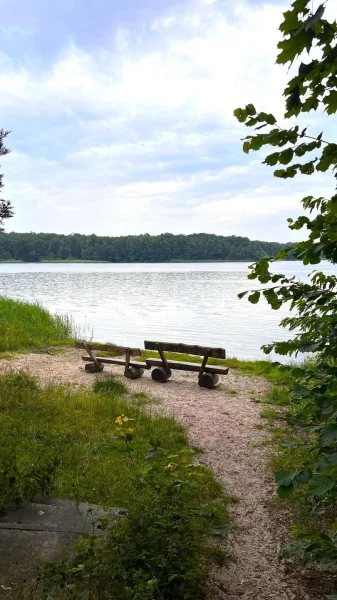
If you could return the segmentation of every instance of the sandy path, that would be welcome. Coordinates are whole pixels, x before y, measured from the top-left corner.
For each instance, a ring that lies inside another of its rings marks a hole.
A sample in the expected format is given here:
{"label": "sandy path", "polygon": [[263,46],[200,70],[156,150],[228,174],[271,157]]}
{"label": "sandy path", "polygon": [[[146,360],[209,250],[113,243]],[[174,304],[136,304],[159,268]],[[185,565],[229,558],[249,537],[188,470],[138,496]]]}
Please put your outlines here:
{"label": "sandy path", "polygon": [[[174,415],[187,426],[191,443],[203,448],[204,452],[199,460],[211,468],[227,493],[238,498],[239,502],[233,506],[237,528],[223,544],[232,551],[234,560],[224,567],[212,573],[210,600],[310,600],[315,597],[301,586],[299,581],[286,575],[285,568],[278,563],[277,556],[284,528],[278,522],[275,528],[275,516],[268,511],[268,506],[275,493],[273,478],[266,468],[266,450],[258,444],[268,438],[268,433],[258,428],[262,422],[260,415],[261,406],[253,400],[266,394],[269,384],[262,378],[244,376],[232,370],[227,377],[223,377],[215,390],[199,389],[195,374],[176,372],[171,380],[164,384],[155,384],[147,371],[140,380],[132,381],[122,378],[132,391],[142,391],[151,396],[160,399],[165,410]],[[80,360],[80,351],[70,350],[58,356],[32,354],[19,356],[15,361],[0,360],[0,371],[24,368],[39,377],[42,381],[80,385],[91,385],[96,376],[85,373]],[[113,375],[122,376],[122,368],[113,366]],[[104,377],[111,373],[110,367],[97,377]]]}

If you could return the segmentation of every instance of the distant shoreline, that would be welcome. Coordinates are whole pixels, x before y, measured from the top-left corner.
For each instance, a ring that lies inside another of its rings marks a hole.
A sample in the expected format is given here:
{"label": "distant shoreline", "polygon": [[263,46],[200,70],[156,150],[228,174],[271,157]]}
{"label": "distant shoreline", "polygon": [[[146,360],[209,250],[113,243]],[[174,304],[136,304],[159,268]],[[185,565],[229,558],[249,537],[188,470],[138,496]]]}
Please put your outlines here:
{"label": "distant shoreline", "polygon": [[[227,259],[209,260],[205,259],[201,260],[183,260],[175,259],[168,261],[113,261],[79,260],[74,259],[74,260],[67,259],[61,260],[52,260],[30,261],[25,261],[10,259],[12,260],[0,260],[0,264],[113,264],[173,264],[196,263],[242,263],[251,262],[249,263],[257,262],[256,259],[247,259],[233,260]],[[299,262],[295,259],[290,259],[284,262]]]}

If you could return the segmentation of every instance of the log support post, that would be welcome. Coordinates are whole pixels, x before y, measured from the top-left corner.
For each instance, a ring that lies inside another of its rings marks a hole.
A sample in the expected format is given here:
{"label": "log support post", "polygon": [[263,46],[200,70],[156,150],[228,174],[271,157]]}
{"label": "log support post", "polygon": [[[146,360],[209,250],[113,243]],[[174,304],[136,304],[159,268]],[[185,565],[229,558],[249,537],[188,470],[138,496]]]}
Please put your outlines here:
{"label": "log support post", "polygon": [[201,365],[198,377],[199,380],[199,382],[205,370],[209,356],[210,352],[210,350],[207,350],[204,356],[203,361]]}
{"label": "log support post", "polygon": [[132,352],[130,348],[126,348],[126,356],[125,365],[124,376],[127,378],[132,380],[140,378],[143,374],[145,370],[140,367],[130,366],[131,352]]}
{"label": "log support post", "polygon": [[84,341],[83,345],[94,364],[90,364],[90,363],[85,366],[85,370],[88,372],[99,372],[103,371],[104,367],[99,361],[96,357],[95,353],[91,350],[89,346]]}
{"label": "log support post", "polygon": [[160,344],[157,344],[156,346],[162,362],[162,366],[154,368],[152,372],[152,379],[155,381],[162,383],[166,381],[171,377],[172,373],[162,348]]}
{"label": "log support post", "polygon": [[129,369],[130,360],[131,352],[130,348],[127,348],[126,351],[126,356],[125,367],[124,374],[127,378],[127,373]]}
{"label": "log support post", "polygon": [[200,387],[204,387],[210,389],[211,389],[215,386],[219,379],[219,377],[217,374],[209,373],[205,371],[207,363],[211,351],[209,348],[205,353],[200,369],[198,376],[198,383]]}

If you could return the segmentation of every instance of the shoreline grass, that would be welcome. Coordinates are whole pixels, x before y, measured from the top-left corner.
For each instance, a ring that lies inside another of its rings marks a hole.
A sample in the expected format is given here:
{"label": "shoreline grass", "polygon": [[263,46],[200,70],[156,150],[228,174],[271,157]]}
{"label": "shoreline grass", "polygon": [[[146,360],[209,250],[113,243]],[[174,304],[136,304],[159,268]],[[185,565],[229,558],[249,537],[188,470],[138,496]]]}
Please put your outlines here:
{"label": "shoreline grass", "polygon": [[0,352],[18,351],[48,348],[48,346],[64,345],[68,345],[72,344],[74,335],[72,323],[67,315],[53,315],[48,311],[38,304],[32,304],[28,302],[10,299],[5,297],[0,297]]}

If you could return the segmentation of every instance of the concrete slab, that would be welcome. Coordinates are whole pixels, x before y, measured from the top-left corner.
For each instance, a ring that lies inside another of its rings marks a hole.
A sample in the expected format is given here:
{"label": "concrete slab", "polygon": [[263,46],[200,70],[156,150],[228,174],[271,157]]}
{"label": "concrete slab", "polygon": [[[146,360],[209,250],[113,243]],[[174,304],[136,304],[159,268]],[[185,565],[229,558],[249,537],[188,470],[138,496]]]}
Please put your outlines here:
{"label": "concrete slab", "polygon": [[[0,600],[34,600],[40,598],[40,593],[36,585],[42,559],[49,560],[58,560],[71,553],[77,538],[81,534],[90,533],[103,534],[97,526],[97,518],[109,518],[112,522],[118,515],[122,515],[123,511],[114,510],[104,511],[97,506],[84,503],[77,505],[73,502],[65,499],[52,499],[36,498],[37,502],[28,503],[16,509],[11,510],[0,518]],[[91,509],[92,513],[87,512]]]}
{"label": "concrete slab", "polygon": [[93,524],[97,519],[106,516],[106,512],[101,511],[96,507],[92,508],[93,511],[92,516],[88,511],[91,505],[83,504],[78,506],[67,499],[63,504],[47,503],[28,503],[6,514],[0,518],[0,529],[10,529],[63,532],[66,533],[92,533],[93,529]]}
{"label": "concrete slab", "polygon": [[39,569],[42,560],[58,560],[65,556],[70,556],[79,534],[41,531],[10,530],[0,529],[0,600],[36,600],[40,598],[39,583]]}

